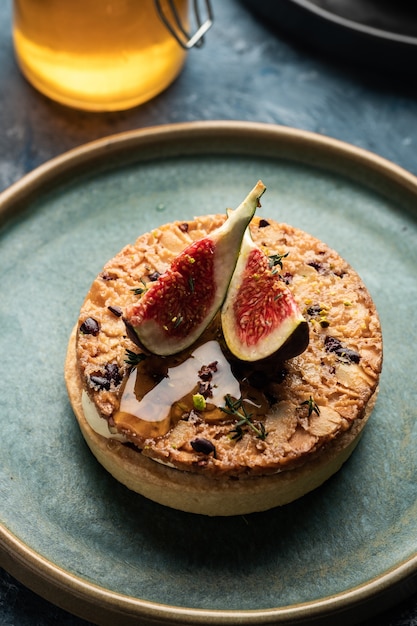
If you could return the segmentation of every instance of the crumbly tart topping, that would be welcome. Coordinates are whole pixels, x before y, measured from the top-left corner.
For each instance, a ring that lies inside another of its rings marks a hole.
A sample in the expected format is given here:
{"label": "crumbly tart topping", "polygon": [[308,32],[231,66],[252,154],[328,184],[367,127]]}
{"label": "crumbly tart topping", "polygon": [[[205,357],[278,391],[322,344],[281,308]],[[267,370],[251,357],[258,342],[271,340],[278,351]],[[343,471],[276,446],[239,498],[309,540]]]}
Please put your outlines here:
{"label": "crumbly tart topping", "polygon": [[[251,223],[252,238],[269,255],[282,255],[281,277],[289,286],[309,325],[310,339],[307,350],[300,355],[283,363],[266,363],[261,371],[250,371],[232,363],[234,371],[251,382],[242,384],[253,403],[245,405],[249,420],[239,426],[243,410],[217,413],[216,419],[206,419],[204,409],[177,411],[164,432],[151,436],[141,429],[130,428],[126,420],[117,428],[142,454],[186,471],[207,473],[214,478],[265,475],[300,465],[318,454],[351,428],[355,421],[363,418],[367,404],[377,389],[382,363],[382,340],[380,324],[374,304],[360,277],[337,253],[322,242],[297,228],[255,216]],[[170,223],[143,235],[108,262],[93,283],[80,312],[77,340],[78,365],[87,393],[112,430],[126,380],[141,350],[128,337],[122,316],[125,309],[136,301],[147,282],[155,280],[185,247],[218,227],[226,219],[222,214],[196,218],[192,221]],[[221,333],[215,321],[207,334],[208,339],[221,339]]]}

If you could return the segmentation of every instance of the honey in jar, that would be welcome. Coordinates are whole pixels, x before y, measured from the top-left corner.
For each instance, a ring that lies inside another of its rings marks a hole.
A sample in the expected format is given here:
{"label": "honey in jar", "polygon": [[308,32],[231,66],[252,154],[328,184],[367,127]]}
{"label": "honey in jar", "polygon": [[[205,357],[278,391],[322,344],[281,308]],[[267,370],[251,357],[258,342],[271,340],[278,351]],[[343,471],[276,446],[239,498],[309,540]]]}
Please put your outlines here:
{"label": "honey in jar", "polygon": [[[163,22],[155,9],[154,0],[15,0],[13,33],[16,56],[21,70],[30,83],[47,96],[64,104],[81,109],[103,111],[127,109],[149,100],[170,85],[182,69],[187,51],[176,40]],[[188,25],[188,0],[175,0],[175,7],[182,24]],[[166,11],[172,11],[167,2]]]}

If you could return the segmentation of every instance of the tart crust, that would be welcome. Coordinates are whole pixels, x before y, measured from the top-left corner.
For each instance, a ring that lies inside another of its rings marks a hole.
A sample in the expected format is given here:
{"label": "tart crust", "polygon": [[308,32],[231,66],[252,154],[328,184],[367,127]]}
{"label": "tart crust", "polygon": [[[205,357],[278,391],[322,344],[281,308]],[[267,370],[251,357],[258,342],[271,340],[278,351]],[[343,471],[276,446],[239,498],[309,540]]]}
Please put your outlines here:
{"label": "tart crust", "polygon": [[302,466],[267,476],[232,478],[225,477],[221,480],[214,480],[205,474],[182,471],[157,462],[115,439],[108,439],[98,434],[91,428],[84,415],[82,403],[83,385],[76,359],[76,338],[77,328],[75,327],[70,338],[65,365],[65,376],[70,400],[82,434],[89,448],[100,464],[118,481],[131,490],[157,503],[182,511],[210,516],[225,516],[242,515],[263,511],[290,503],[320,486],[341,468],[348,459],[358,444],[364,427],[374,407],[377,391],[371,397],[362,418],[354,423],[351,428],[313,458],[308,459]]}
{"label": "tart crust", "polygon": [[[251,432],[245,432],[241,439],[235,441],[230,435],[232,424],[227,420],[213,423],[203,420],[180,419],[162,436],[146,438],[124,429],[123,434],[138,450],[98,435],[90,427],[83,416],[81,394],[83,390],[89,395],[100,415],[111,423],[119,406],[122,380],[127,376],[126,351],[140,352],[138,347],[129,339],[121,313],[137,299],[134,289],[165,270],[173,258],[189,244],[209,233],[223,223],[225,215],[211,215],[184,222],[170,223],[143,235],[109,261],[94,281],[84,302],[69,345],[65,374],[70,398],[84,437],[99,461],[119,480],[133,490],[164,504],[185,510],[214,515],[226,515],[265,509],[294,500],[319,485],[337,470],[352,452],[374,405],[382,364],[382,335],[377,311],[370,295],[361,279],[348,263],[324,243],[299,229],[264,218],[254,217],[250,226],[253,238],[267,255],[284,254],[281,276],[290,288],[309,325],[310,339],[307,350],[295,358],[268,368],[262,391],[271,401],[265,415],[255,417],[264,424],[267,437],[262,442]],[[197,453],[189,443],[197,437],[215,442],[216,454]],[[97,324],[97,332],[84,333],[79,330],[89,318]],[[308,399],[314,399],[319,411],[308,411]],[[105,379],[107,389],[98,383]]]}

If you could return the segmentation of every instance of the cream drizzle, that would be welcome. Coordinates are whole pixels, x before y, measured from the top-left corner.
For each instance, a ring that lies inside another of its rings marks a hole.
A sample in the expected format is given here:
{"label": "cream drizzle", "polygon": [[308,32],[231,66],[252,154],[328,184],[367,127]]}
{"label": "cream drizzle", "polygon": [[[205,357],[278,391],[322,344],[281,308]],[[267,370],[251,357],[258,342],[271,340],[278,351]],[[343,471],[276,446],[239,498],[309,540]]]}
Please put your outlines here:
{"label": "cream drizzle", "polygon": [[[216,371],[212,372],[211,384],[213,396],[209,398],[210,403],[219,407],[225,406],[225,396],[229,394],[236,399],[241,395],[240,384],[233,374],[229,362],[225,358],[218,342],[213,340],[200,346],[181,364],[168,369],[168,375],[139,401],[135,401],[135,414],[140,419],[150,422],[163,420],[170,412],[172,405],[188,394],[192,392],[199,380],[198,373],[202,367],[216,362]],[[127,442],[127,438],[120,434],[110,431],[107,420],[101,417],[93,402],[84,390],[82,396],[82,405],[85,418],[92,429],[101,436]],[[134,394],[135,375],[131,375],[127,383],[121,402],[119,410],[129,413],[132,409],[132,394]]]}
{"label": "cream drizzle", "polygon": [[[168,369],[167,375],[138,402],[135,398],[135,374],[129,378],[122,396],[119,411],[123,413],[134,414],[140,419],[149,422],[160,422],[170,414],[171,408],[174,404],[192,392],[199,380],[199,372],[203,366],[216,362],[216,371],[212,371],[211,386],[213,395],[209,399],[209,403],[219,407],[225,406],[225,396],[229,394],[236,399],[241,395],[239,381],[234,377],[229,363],[223,354],[218,342],[213,340],[201,345],[193,351],[190,357],[180,364]],[[134,407],[132,409],[132,399]]]}

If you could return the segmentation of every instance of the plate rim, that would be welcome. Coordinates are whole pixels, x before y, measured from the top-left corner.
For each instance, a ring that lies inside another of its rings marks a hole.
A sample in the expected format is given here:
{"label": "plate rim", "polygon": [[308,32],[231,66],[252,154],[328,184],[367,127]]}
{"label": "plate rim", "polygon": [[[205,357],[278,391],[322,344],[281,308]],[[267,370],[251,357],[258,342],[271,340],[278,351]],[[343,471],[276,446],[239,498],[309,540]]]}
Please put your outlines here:
{"label": "plate rim", "polygon": [[[188,136],[191,140],[211,140],[216,132],[216,139],[233,139],[242,143],[247,138],[259,137],[260,143],[266,140],[279,148],[279,144],[297,149],[302,145],[313,146],[322,156],[326,153],[334,154],[340,159],[366,167],[374,173],[400,186],[401,190],[411,190],[413,196],[417,189],[417,176],[398,164],[369,150],[330,136],[316,132],[278,124],[237,120],[208,120],[156,125],[148,127],[119,132],[81,144],[49,159],[24,175],[0,192],[0,218],[9,215],[10,206],[30,199],[32,193],[37,190],[42,192],[45,185],[55,180],[59,183],[64,178],[90,161],[94,156],[109,157],[120,152],[125,152],[135,148],[152,146],[156,143],[170,144],[174,151],[177,140]],[[192,150],[193,154],[210,152],[211,148],[208,144],[207,149],[203,146],[198,150]],[[330,161],[328,167],[334,171],[338,171],[337,164]],[[266,149],[262,147],[262,153],[266,152],[271,156],[269,145]],[[367,186],[371,185],[367,178],[363,178]],[[221,146],[217,145],[217,150],[221,152]],[[302,156],[296,160],[303,162]]]}
{"label": "plate rim", "polygon": [[[416,590],[417,552],[369,581],[348,590],[317,600],[274,608],[236,611],[203,609],[164,605],[111,591],[67,571],[36,552],[0,523],[0,566],[40,596],[75,615],[105,626],[113,624],[115,618],[123,619],[123,624],[136,624],[139,617],[142,624],[194,624],[229,625],[239,623],[244,625],[259,624],[319,623],[324,624],[337,613],[341,624],[344,616],[350,620],[360,606],[362,619],[401,600]],[[158,156],[158,151],[168,150],[170,155],[183,155],[176,147],[179,139],[187,144],[191,154],[202,155],[215,151],[230,154],[234,151],[218,142],[227,140],[243,146],[249,138],[252,147],[257,140],[262,148],[257,156],[281,156],[292,150],[298,151],[301,146],[320,156],[323,162],[330,158],[325,169],[336,172],[350,164],[358,169],[352,180],[360,180],[362,167],[365,175],[361,182],[368,188],[383,181],[407,198],[417,200],[417,177],[400,166],[374,153],[337,139],[309,131],[279,125],[256,122],[214,120],[161,125],[114,134],[83,144],[45,162],[0,193],[0,223],[13,218],[14,209],[24,205],[51,188],[51,184],[60,184],[88,163],[126,155],[139,148],[156,146],[155,155],[140,159],[145,162]],[[375,177],[374,181],[369,180],[370,171]],[[296,162],[303,162],[303,158],[297,157]],[[312,158],[306,155],[307,163]],[[74,608],[74,598],[78,604]]]}

